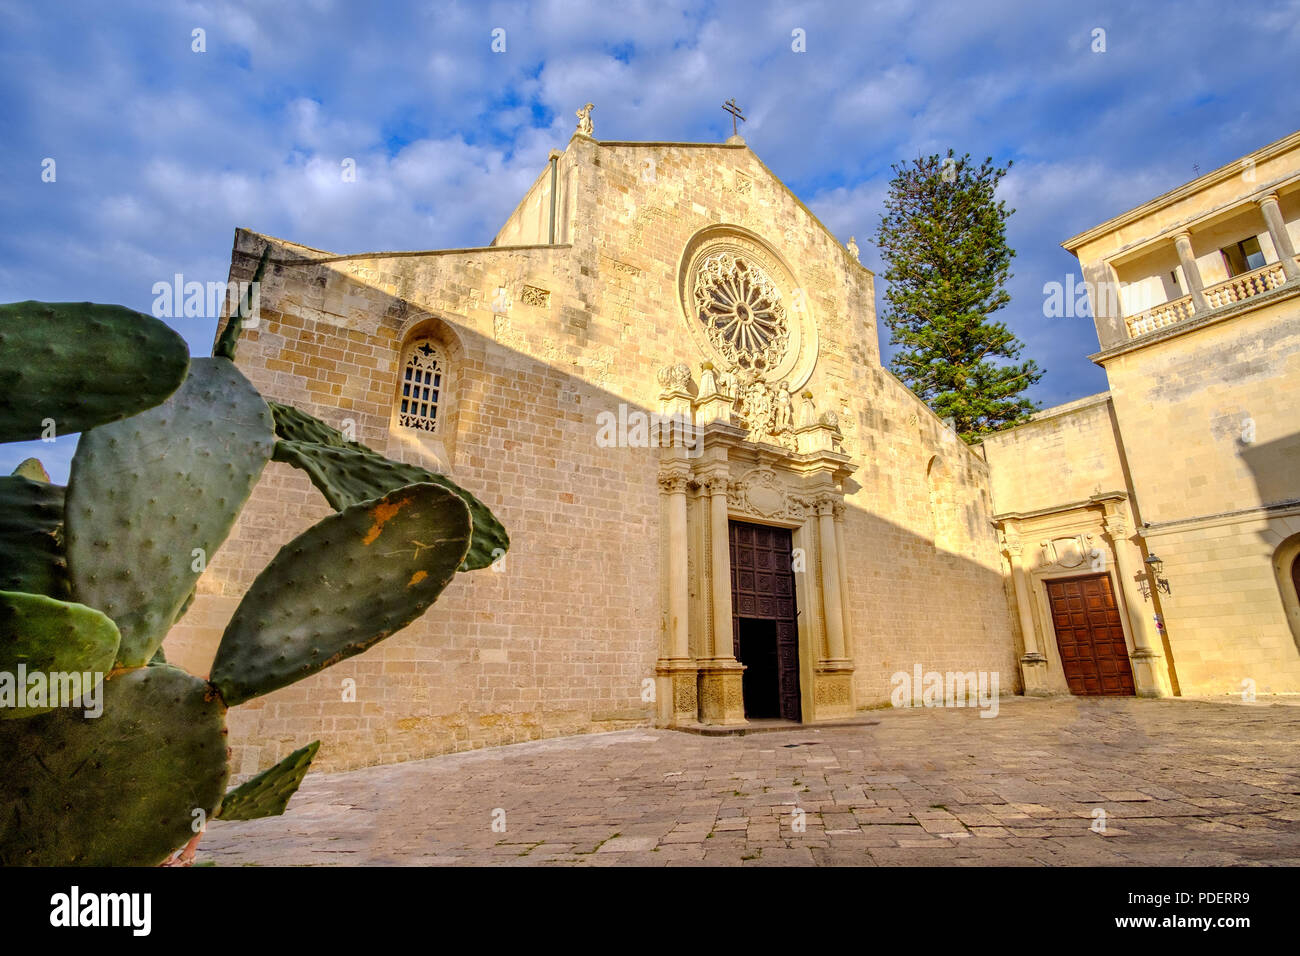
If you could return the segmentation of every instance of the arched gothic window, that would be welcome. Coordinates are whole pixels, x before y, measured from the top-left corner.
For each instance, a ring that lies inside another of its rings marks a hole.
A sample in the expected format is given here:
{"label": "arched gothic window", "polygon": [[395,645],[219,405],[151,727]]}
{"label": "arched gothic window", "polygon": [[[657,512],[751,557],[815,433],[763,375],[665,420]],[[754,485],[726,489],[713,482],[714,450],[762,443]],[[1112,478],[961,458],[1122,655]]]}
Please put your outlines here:
{"label": "arched gothic window", "polygon": [[439,411],[446,372],[446,362],[442,352],[431,340],[425,339],[413,344],[403,367],[398,411],[400,425],[433,433],[438,433]]}

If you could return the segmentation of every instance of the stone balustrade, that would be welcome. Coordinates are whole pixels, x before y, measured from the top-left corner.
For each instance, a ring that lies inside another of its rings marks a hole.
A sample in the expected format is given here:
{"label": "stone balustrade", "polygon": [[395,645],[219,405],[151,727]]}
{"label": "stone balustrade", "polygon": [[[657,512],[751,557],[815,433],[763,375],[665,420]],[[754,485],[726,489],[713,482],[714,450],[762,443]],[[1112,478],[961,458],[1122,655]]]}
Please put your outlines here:
{"label": "stone balustrade", "polygon": [[1160,305],[1138,314],[1126,317],[1126,322],[1130,338],[1135,338],[1160,328],[1175,324],[1192,316],[1194,312],[1192,297],[1188,295]]}
{"label": "stone balustrade", "polygon": [[1280,263],[1273,263],[1232,278],[1222,283],[1205,289],[1204,294],[1207,305],[1211,308],[1216,308],[1257,296],[1280,286],[1285,282],[1285,276]]}
{"label": "stone balustrade", "polygon": [[[1287,280],[1282,263],[1272,263],[1204,289],[1203,293],[1207,309],[1215,309],[1246,300],[1282,286]],[[1193,296],[1187,295],[1126,318],[1126,325],[1131,339],[1180,322],[1192,317],[1196,312]],[[1300,254],[1295,259],[1300,265]]]}

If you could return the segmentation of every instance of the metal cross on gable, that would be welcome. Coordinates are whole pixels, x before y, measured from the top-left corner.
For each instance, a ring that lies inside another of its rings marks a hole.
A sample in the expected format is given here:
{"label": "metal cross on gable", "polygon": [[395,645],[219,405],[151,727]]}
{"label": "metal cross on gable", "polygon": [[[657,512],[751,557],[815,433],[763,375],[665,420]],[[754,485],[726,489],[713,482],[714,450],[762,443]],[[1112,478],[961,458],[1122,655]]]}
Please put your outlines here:
{"label": "metal cross on gable", "polygon": [[738,135],[737,124],[737,120],[742,122],[747,120],[743,115],[742,108],[737,105],[734,97],[724,103],[722,108],[732,115],[733,123],[733,135]]}

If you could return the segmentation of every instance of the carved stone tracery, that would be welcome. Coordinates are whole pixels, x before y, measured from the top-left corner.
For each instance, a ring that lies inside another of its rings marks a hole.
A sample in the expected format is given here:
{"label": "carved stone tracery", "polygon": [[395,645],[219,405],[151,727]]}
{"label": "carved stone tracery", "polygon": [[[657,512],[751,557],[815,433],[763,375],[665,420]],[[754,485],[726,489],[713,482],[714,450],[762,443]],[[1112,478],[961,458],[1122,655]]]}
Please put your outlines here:
{"label": "carved stone tracery", "polygon": [[782,295],[773,279],[756,263],[733,250],[725,249],[711,254],[701,262],[694,278],[694,302],[698,319],[704,326],[710,341],[728,362],[741,370],[763,372],[776,368],[785,356],[790,334]]}

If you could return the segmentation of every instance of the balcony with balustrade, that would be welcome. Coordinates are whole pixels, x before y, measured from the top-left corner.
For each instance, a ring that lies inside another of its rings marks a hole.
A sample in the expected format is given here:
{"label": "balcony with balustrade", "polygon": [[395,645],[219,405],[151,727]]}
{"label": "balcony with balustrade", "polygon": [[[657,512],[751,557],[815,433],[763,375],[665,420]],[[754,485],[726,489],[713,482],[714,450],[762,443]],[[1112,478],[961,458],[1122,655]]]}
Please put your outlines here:
{"label": "balcony with balustrade", "polygon": [[1300,205],[1293,193],[1282,205],[1276,194],[1270,193],[1231,208],[1219,210],[1192,228],[1169,233],[1120,261],[1106,264],[1120,292],[1114,311],[1121,314],[1128,341],[1141,340],[1186,323],[1249,309],[1251,301],[1274,301],[1276,290],[1290,287],[1300,293],[1300,257],[1296,253],[1289,221],[1300,218]]}
{"label": "balcony with balustrade", "polygon": [[[1277,261],[1202,290],[1207,312],[1247,300],[1281,287],[1287,280],[1286,271],[1281,263]],[[1131,340],[1152,332],[1192,318],[1198,314],[1192,294],[1188,294],[1133,315],[1125,315],[1125,322]],[[1291,258],[1300,269],[1300,256]]]}

